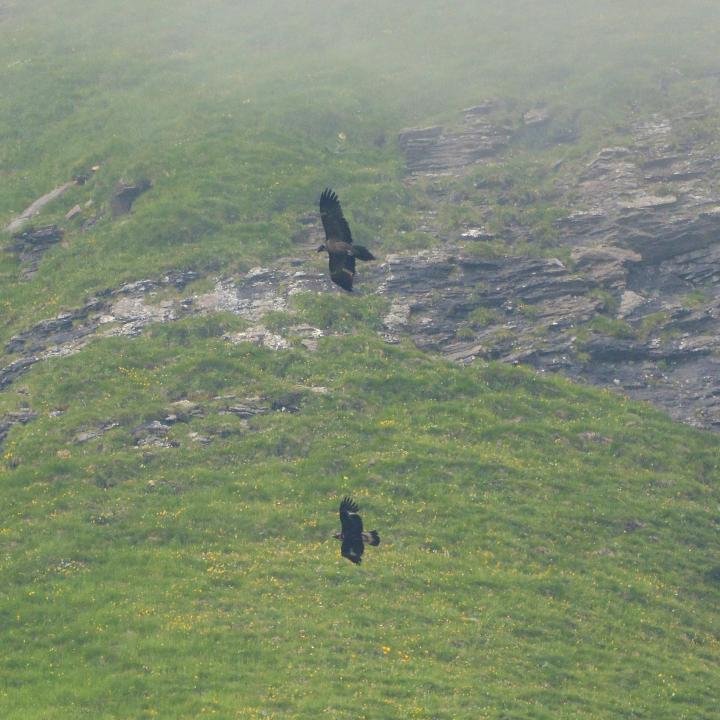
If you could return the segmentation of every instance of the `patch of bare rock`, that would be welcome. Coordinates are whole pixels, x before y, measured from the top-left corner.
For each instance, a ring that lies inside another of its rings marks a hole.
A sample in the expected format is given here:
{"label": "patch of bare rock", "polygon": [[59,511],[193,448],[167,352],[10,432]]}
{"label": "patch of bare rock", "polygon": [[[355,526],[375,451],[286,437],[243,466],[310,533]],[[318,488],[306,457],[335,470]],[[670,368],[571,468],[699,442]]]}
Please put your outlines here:
{"label": "patch of bare rock", "polygon": [[462,123],[459,127],[447,128],[440,126],[407,129],[398,136],[399,145],[405,156],[407,169],[410,174],[429,173],[452,174],[460,168],[495,157],[508,146],[514,129],[509,122],[500,124],[493,120],[492,113],[500,104],[490,101],[465,110]]}
{"label": "patch of bare rock", "polygon": [[29,409],[24,409],[0,415],[0,445],[1,445],[14,425],[21,424],[27,424],[36,418],[37,414]]}
{"label": "patch of bare rock", "polygon": [[41,258],[50,247],[62,241],[63,237],[63,230],[56,225],[48,225],[17,232],[13,236],[8,251],[17,253],[22,265],[22,274],[24,278],[28,279],[36,273]]}
{"label": "patch of bare rock", "polygon": [[[627,144],[599,149],[577,176],[567,176],[563,202],[570,212],[557,224],[559,244],[571,247],[571,263],[523,258],[479,261],[476,267],[460,252],[438,251],[406,260],[387,259],[390,276],[383,287],[394,299],[384,323],[394,332],[409,332],[421,347],[435,348],[461,363],[484,357],[527,364],[543,371],[560,370],[572,378],[623,391],[631,397],[652,402],[678,420],[705,427],[720,427],[720,324],[720,157],[707,139],[684,130],[691,115],[638,118]],[[398,140],[405,151],[409,183],[441,171],[461,177],[470,165],[482,162],[487,138],[503,136],[507,123],[490,129],[485,126],[474,142],[467,127],[455,132],[441,129],[403,133]],[[523,126],[544,125],[550,118],[532,108],[522,115]],[[509,228],[520,240],[529,238],[524,228]],[[502,163],[502,143],[496,145],[495,162]],[[468,230],[458,238],[460,243],[472,238]],[[464,146],[462,157],[451,149]],[[488,124],[491,109],[482,114]]]}
{"label": "patch of bare rock", "polygon": [[30,219],[39,214],[42,209],[47,205],[60,197],[64,194],[72,187],[78,184],[77,180],[72,180],[57,187],[36,200],[7,225],[4,227],[4,231],[12,234],[18,232]]}

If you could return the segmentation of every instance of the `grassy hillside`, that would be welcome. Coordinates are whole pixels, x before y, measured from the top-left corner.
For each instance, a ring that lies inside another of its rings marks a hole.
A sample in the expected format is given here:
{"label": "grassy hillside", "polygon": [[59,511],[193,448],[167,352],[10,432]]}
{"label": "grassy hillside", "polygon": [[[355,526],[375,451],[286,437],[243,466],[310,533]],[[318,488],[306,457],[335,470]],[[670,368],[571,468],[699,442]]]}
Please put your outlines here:
{"label": "grassy hillside", "polygon": [[[94,718],[454,719],[711,718],[717,713],[720,581],[718,437],[673,424],[655,412],[611,395],[494,364],[457,368],[404,345],[386,346],[374,336],[383,299],[331,295],[297,298],[297,318],[348,334],[322,339],[317,353],[298,348],[276,352],[229,343],[222,336],[244,325],[236,316],[218,315],[153,327],[140,337],[97,340],[75,356],[42,361],[0,393],[0,416],[30,408],[38,417],[12,429],[0,447],[0,717],[22,720]],[[61,223],[65,238],[45,254],[34,277],[24,280],[8,234],[0,234],[0,348],[15,333],[82,302],[95,291],[176,268],[226,276],[298,250],[291,239],[327,184],[340,191],[356,236],[381,254],[436,241],[413,231],[422,198],[404,186],[395,133],[404,126],[454,120],[458,109],[497,96],[517,110],[546,102],[558,118],[579,117],[578,154],[621,132],[627,114],[693,100],[717,66],[718,14],[715,2],[580,2],[380,3],[293,4],[284,2],[8,0],[0,5],[0,222],[3,226],[43,193],[98,164],[92,178],[43,210],[35,224]],[[379,528],[383,541],[358,568],[339,557],[337,504],[348,492],[358,500],[367,526]],[[522,190],[541,181],[544,147],[513,145],[505,171]],[[116,181],[153,181],[127,217],[111,219],[107,204]],[[232,408],[245,404],[263,411],[248,419]],[[83,207],[80,221],[63,220],[76,202]]]}
{"label": "grassy hillside", "polygon": [[[104,341],[80,355],[36,368],[26,384],[41,416],[7,443],[0,478],[3,494],[1,715],[10,718],[145,717],[332,718],[710,718],[716,706],[720,553],[717,548],[718,438],[674,425],[654,412],[608,395],[501,366],[457,368],[405,348],[384,346],[370,336],[327,340],[317,354],[230,345],[216,335],[225,328],[217,323],[197,322],[159,330],[142,339]],[[355,494],[368,526],[379,528],[384,541],[357,568],[339,556],[338,542],[328,537],[338,527],[337,504],[343,493]],[[169,430],[176,447],[135,447],[132,431],[143,422],[165,418],[181,397],[198,406]],[[296,403],[299,413],[277,411],[245,422],[221,408],[254,396]],[[80,433],[114,424],[102,437],[82,442]]]}

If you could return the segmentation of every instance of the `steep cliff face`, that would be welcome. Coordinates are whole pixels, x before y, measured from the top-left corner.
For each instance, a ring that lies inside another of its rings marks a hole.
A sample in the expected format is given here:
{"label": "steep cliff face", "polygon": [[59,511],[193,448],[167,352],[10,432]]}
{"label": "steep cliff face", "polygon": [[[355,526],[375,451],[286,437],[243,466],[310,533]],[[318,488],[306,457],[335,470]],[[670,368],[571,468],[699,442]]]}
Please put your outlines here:
{"label": "steep cliff face", "polygon": [[[684,423],[720,428],[720,155],[709,137],[693,130],[703,117],[697,114],[639,119],[626,134],[627,143],[598,149],[586,161],[556,174],[557,203],[568,211],[555,225],[556,244],[562,259],[529,255],[534,229],[513,223],[502,232],[507,254],[497,252],[497,238],[481,224],[440,233],[434,250],[390,253],[382,261],[361,266],[357,293],[379,295],[388,300],[380,331],[389,343],[408,336],[420,347],[465,364],[482,358],[525,364],[542,371],[561,372],[577,380],[616,389],[635,399],[650,401]],[[0,388],[9,386],[38,360],[80,351],[93,337],[139,334],[147,325],[215,311],[229,311],[247,320],[250,328],[227,338],[233,342],[253,342],[277,349],[299,344],[312,350],[328,328],[290,322],[283,330],[269,330],[262,319],[269,313],[292,311],[295,294],[341,292],[329,282],[321,260],[312,252],[320,236],[319,222],[298,233],[297,256],[237,277],[216,277],[214,290],[194,295],[183,290],[198,275],[179,271],[163,278],[142,280],[91,298],[84,306],[39,323],[12,338],[5,349],[14,359],[0,370]],[[461,125],[453,129],[438,127],[403,131],[398,140],[407,160],[407,183],[429,187],[430,207],[438,209],[452,201],[452,186],[483,164],[502,166],[515,139],[551,121],[544,109],[531,109],[514,118],[498,112],[493,102],[466,109]],[[173,288],[176,296],[156,301],[158,290]],[[490,238],[495,244],[492,254],[483,245]],[[432,230],[434,210],[430,209],[427,229]],[[0,418],[5,425],[27,419]],[[514,246],[525,248],[525,255],[514,252]],[[488,209],[479,203],[479,216]]]}
{"label": "steep cliff face", "polygon": [[[559,202],[570,211],[556,223],[557,245],[570,248],[570,262],[519,257],[475,260],[484,229],[469,227],[457,233],[454,248],[408,259],[387,258],[388,276],[380,287],[395,299],[391,319],[394,329],[410,332],[420,346],[436,348],[462,363],[485,357],[527,364],[544,371],[559,370],[576,379],[620,389],[633,398],[650,401],[684,422],[707,427],[720,426],[720,391],[718,346],[720,342],[720,155],[713,136],[702,132],[702,123],[717,110],[710,108],[698,112],[638,119],[628,131],[626,145],[602,148],[578,171],[563,174],[557,183]],[[440,127],[402,133],[401,144],[406,150],[408,182],[436,181],[439,175],[463,177],[471,164],[504,162],[503,152],[512,135],[506,122],[493,130],[470,109],[464,116],[464,128],[454,136]],[[532,241],[532,228],[510,225],[503,234],[509,250],[516,241]],[[527,130],[526,112],[515,133]],[[483,150],[474,155],[468,148],[474,143]]]}
{"label": "steep cliff face", "polygon": [[[386,288],[402,287],[404,312],[395,314],[420,345],[432,345],[463,363],[482,356],[529,364],[541,370],[559,370],[576,379],[624,390],[631,398],[647,400],[667,410],[676,419],[705,427],[720,426],[718,363],[720,299],[720,156],[712,136],[702,132],[701,124],[716,111],[710,108],[701,112],[638,119],[627,134],[627,145],[602,148],[576,173],[566,173],[558,183],[560,202],[570,210],[557,224],[557,244],[571,249],[570,262],[511,257],[485,262],[467,260],[468,242],[458,252],[400,263],[389,260],[393,279]],[[463,175],[468,164],[454,152],[443,153],[443,147],[454,147],[443,131],[423,131],[425,137],[438,138],[424,149],[433,162],[431,170],[415,148],[406,156],[410,181],[442,171]],[[504,236],[508,244],[533,237],[531,229],[510,226]],[[438,303],[425,293],[411,298],[412,288],[427,287],[429,278]],[[501,135],[483,128],[477,142],[487,146],[486,137]],[[503,164],[502,146],[497,145],[493,162]],[[469,227],[456,240],[461,243],[475,234]],[[447,280],[434,281],[440,268],[447,268]],[[478,126],[470,114],[465,116],[466,127]],[[467,130],[458,135],[467,143]],[[474,162],[487,162],[488,154]]]}

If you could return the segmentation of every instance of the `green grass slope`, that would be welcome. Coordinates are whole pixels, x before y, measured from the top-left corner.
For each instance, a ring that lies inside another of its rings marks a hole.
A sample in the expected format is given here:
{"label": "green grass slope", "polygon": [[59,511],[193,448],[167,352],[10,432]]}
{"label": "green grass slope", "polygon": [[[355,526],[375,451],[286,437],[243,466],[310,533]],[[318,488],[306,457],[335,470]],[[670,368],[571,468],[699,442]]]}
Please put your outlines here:
{"label": "green grass slope", "polygon": [[[600,392],[496,365],[457,368],[405,347],[387,347],[370,335],[327,339],[315,355],[304,350],[270,351],[225,342],[219,323],[196,320],[134,340],[99,341],[81,355],[35,367],[25,383],[41,415],[34,423],[14,429],[6,444],[0,478],[4,507],[0,535],[0,598],[3,657],[0,667],[0,715],[9,718],[310,718],[711,718],[717,707],[720,585],[718,437],[673,424],[655,412]],[[345,492],[356,496],[368,527],[378,528],[384,541],[357,568],[339,556],[337,504]],[[139,423],[164,418],[181,397],[195,402],[204,415],[181,418],[169,433],[177,448],[134,447],[132,431]],[[220,412],[229,397],[293,398],[300,412],[275,412],[246,421]],[[97,439],[79,443],[78,434],[107,423],[119,423]],[[209,445],[195,442],[192,433],[213,439]]]}
{"label": "green grass slope", "polygon": [[[493,364],[459,368],[404,346],[386,346],[374,336],[383,299],[328,295],[296,299],[298,318],[348,334],[323,339],[316,354],[299,348],[272,352],[222,339],[243,322],[227,315],[151,327],[142,337],[97,340],[74,356],[43,361],[0,393],[0,416],[29,406],[38,418],[12,429],[0,448],[0,717],[20,720],[140,718],[530,719],[711,718],[717,714],[719,684],[720,504],[717,436],[673,424],[649,409],[600,392]],[[694,79],[716,69],[717,11],[715,2],[580,2],[380,3],[297,4],[269,2],[8,0],[0,5],[0,222],[3,226],[43,193],[97,164],[92,180],[45,208],[34,224],[60,222],[66,233],[27,281],[7,235],[0,235],[0,347],[13,333],[83,302],[89,293],[175,268],[227,275],[296,251],[291,239],[327,184],[340,191],[356,236],[382,254],[435,240],[412,234],[421,199],[405,186],[394,134],[403,126],[455,118],[458,109],[497,96],[516,109],[546,102],[561,119],[582,110],[577,153],[622,125],[631,99],[642,113],[695,97]],[[337,505],[346,492],[356,497],[368,528],[377,527],[384,541],[357,568],[339,556]],[[129,216],[112,220],[107,203],[117,180],[152,180]],[[542,172],[528,174],[536,148],[513,146],[504,174],[524,192]],[[146,424],[176,415],[162,446],[143,445]],[[226,408],[246,402],[266,406],[269,412],[245,420]],[[92,228],[62,219],[77,202]],[[551,224],[554,208],[539,208],[540,221]]]}

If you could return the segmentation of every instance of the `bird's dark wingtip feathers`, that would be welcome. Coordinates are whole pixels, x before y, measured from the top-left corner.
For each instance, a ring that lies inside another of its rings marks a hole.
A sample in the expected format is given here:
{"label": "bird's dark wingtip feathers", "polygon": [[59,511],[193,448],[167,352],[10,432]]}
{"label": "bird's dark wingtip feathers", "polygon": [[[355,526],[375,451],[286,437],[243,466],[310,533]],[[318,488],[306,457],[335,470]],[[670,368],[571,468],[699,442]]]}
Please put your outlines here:
{"label": "bird's dark wingtip feathers", "polygon": [[321,208],[326,206],[335,204],[339,202],[337,194],[330,188],[326,188],[322,193],[320,197],[320,204]]}
{"label": "bird's dark wingtip feathers", "polygon": [[353,256],[360,260],[365,261],[375,260],[376,258],[368,249],[363,246],[359,245],[353,245]]}
{"label": "bird's dark wingtip feathers", "polygon": [[331,276],[331,280],[340,287],[348,292],[352,292],[353,290],[352,283],[353,281],[352,277],[348,277],[344,272],[334,276]]}
{"label": "bird's dark wingtip feathers", "polygon": [[340,511],[344,510],[350,512],[358,512],[359,509],[356,503],[349,496],[345,496],[342,500],[340,506]]}

